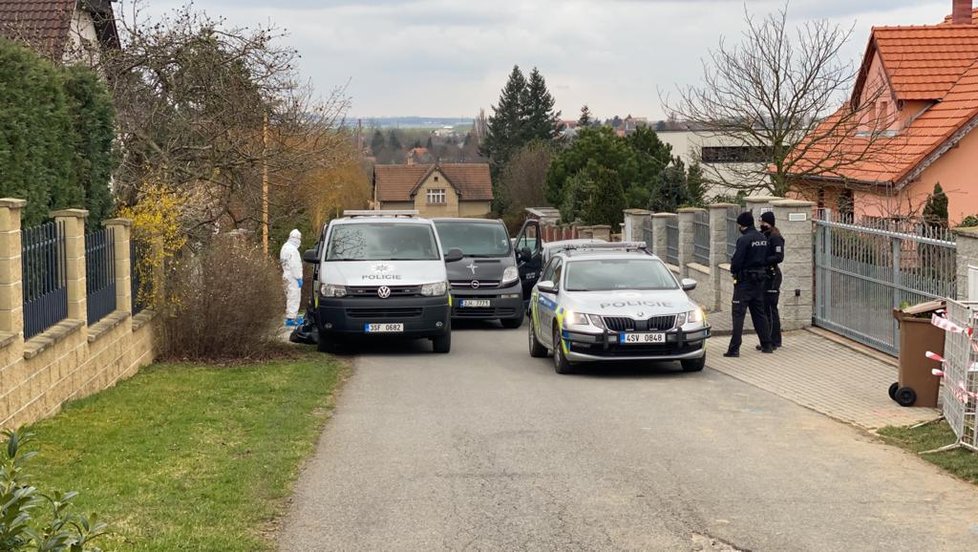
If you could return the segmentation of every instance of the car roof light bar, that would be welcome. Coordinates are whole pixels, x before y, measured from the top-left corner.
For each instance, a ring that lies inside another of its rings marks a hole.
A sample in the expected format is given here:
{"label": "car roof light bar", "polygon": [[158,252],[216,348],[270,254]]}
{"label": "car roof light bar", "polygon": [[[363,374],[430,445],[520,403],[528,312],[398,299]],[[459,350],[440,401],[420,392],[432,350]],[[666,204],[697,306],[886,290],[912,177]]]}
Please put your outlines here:
{"label": "car roof light bar", "polygon": [[418,217],[420,211],[416,210],[343,210],[343,216],[348,218],[371,217],[404,218],[409,218]]}

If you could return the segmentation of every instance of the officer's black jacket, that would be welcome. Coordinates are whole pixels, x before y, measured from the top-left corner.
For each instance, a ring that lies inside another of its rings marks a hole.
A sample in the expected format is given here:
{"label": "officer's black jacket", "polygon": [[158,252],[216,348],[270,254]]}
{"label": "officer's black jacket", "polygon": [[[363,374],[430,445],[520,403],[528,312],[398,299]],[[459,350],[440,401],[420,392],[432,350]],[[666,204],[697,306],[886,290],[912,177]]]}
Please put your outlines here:
{"label": "officer's black jacket", "polygon": [[767,264],[774,269],[778,269],[777,265],[781,264],[784,259],[784,248],[785,242],[779,230],[775,227],[771,227],[765,234],[768,240]]}
{"label": "officer's black jacket", "polygon": [[768,239],[754,227],[750,227],[736,242],[736,249],[731,261],[731,273],[736,277],[749,270],[764,270],[768,266]]}

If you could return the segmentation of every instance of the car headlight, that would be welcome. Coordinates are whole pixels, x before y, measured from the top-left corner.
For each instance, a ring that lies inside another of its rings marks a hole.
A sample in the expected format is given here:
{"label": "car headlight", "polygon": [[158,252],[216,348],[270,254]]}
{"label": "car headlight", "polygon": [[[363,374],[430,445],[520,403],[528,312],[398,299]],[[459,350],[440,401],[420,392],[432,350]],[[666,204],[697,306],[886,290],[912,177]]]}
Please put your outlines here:
{"label": "car headlight", "polygon": [[442,296],[446,294],[448,289],[448,283],[443,281],[444,282],[438,282],[422,285],[421,291],[421,295],[431,297],[438,296]]}
{"label": "car headlight", "polygon": [[686,323],[694,323],[701,324],[705,322],[705,314],[702,308],[698,307],[693,310],[686,313]]}
{"label": "car headlight", "polygon": [[345,286],[323,283],[321,286],[321,295],[324,297],[330,297],[337,298],[344,297],[348,294]]}
{"label": "car headlight", "polygon": [[565,325],[582,326],[592,326],[600,328],[605,328],[603,321],[599,315],[581,313],[567,309],[564,314],[564,319]]}
{"label": "car headlight", "polygon": [[519,275],[517,267],[511,266],[505,269],[502,276],[502,280],[501,285],[506,286],[513,283],[519,279]]}

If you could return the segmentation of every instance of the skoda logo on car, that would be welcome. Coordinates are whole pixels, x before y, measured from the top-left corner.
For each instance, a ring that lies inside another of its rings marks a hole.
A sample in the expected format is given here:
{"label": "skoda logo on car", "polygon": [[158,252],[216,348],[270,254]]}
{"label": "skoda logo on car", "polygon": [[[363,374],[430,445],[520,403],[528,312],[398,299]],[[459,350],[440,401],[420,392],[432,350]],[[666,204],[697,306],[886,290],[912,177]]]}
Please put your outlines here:
{"label": "skoda logo on car", "polygon": [[378,297],[382,299],[388,299],[391,295],[391,289],[387,286],[379,286],[377,293]]}

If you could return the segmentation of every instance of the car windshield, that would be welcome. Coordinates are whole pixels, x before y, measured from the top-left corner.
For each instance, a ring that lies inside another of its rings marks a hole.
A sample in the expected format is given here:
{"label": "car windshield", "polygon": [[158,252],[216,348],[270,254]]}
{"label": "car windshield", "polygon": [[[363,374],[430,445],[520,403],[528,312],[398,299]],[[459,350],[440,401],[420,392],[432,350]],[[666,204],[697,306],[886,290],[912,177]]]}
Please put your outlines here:
{"label": "car windshield", "polygon": [[678,286],[668,268],[661,262],[653,259],[606,259],[602,260],[576,260],[566,264],[566,291],[650,290],[675,290]]}
{"label": "car windshield", "polygon": [[334,227],[331,232],[326,257],[326,261],[426,260],[437,260],[441,259],[431,227],[427,225],[390,222],[378,222],[374,223],[341,224]]}
{"label": "car windshield", "polygon": [[498,223],[455,221],[435,221],[435,223],[442,246],[447,251],[454,248],[460,249],[467,257],[504,257],[511,254],[511,246],[507,230],[503,225]]}

